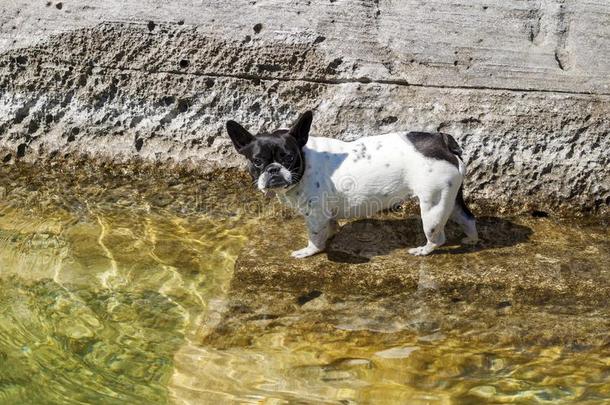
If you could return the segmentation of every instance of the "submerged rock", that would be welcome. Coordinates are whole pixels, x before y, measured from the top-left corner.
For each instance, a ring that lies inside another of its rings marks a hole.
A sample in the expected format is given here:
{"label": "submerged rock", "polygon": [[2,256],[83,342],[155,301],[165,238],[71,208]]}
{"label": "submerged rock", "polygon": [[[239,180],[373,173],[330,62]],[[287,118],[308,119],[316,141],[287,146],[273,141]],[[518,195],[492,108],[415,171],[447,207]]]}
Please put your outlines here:
{"label": "submerged rock", "polygon": [[[407,217],[398,214],[348,222],[333,239],[326,253],[300,260],[289,258],[290,251],[306,244],[304,226],[301,219],[261,224],[265,232],[254,233],[237,260],[232,285],[235,290],[292,290],[304,296],[315,291],[338,296],[355,295],[384,296],[408,292],[419,294],[440,294],[456,302],[473,299],[488,302],[491,308],[503,310],[518,303],[533,304],[554,304],[569,303],[593,305],[606,305],[610,290],[610,279],[606,266],[610,257],[606,226],[594,224],[572,226],[568,220],[564,222],[542,219],[483,217],[477,219],[482,241],[475,247],[459,246],[460,233],[451,223],[448,227],[448,243],[430,256],[416,257],[407,254],[407,248],[425,243],[419,218]],[[600,253],[591,256],[592,250]]]}
{"label": "submerged rock", "polygon": [[[290,251],[306,243],[302,219],[269,220],[259,225],[265,232],[254,231],[237,259],[229,293],[231,300],[224,315],[223,328],[213,331],[202,339],[222,347],[244,343],[238,336],[256,336],[275,326],[294,328],[296,334],[319,329],[339,330],[349,333],[379,333],[416,334],[423,345],[458,336],[467,340],[494,342],[504,345],[557,344],[569,347],[599,347],[610,343],[607,334],[610,316],[610,276],[607,265],[610,261],[610,248],[606,223],[574,222],[546,219],[482,217],[478,219],[481,241],[476,247],[463,247],[455,243],[460,237],[457,227],[448,226],[448,244],[428,257],[413,257],[406,252],[407,248],[425,242],[418,219],[395,214],[348,222],[336,235],[326,253],[302,260],[289,258]],[[273,322],[263,328],[250,320],[262,313],[273,316]]]}
{"label": "submerged rock", "polygon": [[375,353],[375,356],[385,359],[400,359],[409,357],[411,353],[419,349],[418,347],[395,347]]}
{"label": "submerged rock", "polygon": [[480,386],[472,388],[469,392],[469,394],[473,395],[480,398],[490,399],[496,394],[496,390],[495,387],[491,386]]}

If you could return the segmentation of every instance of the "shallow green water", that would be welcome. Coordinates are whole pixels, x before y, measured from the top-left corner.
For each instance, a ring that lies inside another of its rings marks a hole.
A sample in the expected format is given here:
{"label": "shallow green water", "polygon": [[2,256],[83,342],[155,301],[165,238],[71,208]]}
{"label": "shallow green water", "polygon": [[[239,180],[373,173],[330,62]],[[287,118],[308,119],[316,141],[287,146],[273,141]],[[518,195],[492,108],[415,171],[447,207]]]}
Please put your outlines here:
{"label": "shallow green water", "polygon": [[[183,177],[84,165],[65,169],[40,170],[28,166],[2,168],[0,212],[0,403],[224,403],[453,403],[510,402],[533,403],[601,403],[610,400],[610,352],[608,347],[566,347],[548,344],[519,346],[481,341],[427,324],[425,296],[411,302],[422,323],[416,328],[399,323],[378,306],[366,306],[346,300],[327,307],[322,298],[311,302],[301,315],[287,315],[286,319],[259,319],[256,331],[245,328],[233,335],[223,337],[223,314],[231,297],[230,283],[234,260],[252,232],[264,232],[266,212],[242,206],[251,196],[241,196],[225,177],[213,182],[195,175]],[[472,329],[465,335],[484,333],[476,311],[464,311],[459,316],[430,307],[436,317],[472,316]],[[201,337],[217,333],[216,340]]]}

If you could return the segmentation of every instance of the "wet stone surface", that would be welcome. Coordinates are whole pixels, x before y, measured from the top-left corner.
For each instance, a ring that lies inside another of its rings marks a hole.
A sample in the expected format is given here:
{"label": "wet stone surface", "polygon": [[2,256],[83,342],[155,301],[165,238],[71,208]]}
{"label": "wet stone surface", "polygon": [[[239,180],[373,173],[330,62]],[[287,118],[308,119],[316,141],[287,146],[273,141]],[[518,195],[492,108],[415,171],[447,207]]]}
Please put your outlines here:
{"label": "wet stone surface", "polygon": [[261,224],[265,231],[254,234],[237,259],[232,287],[236,290],[293,290],[302,294],[316,290],[338,295],[360,294],[375,297],[407,292],[434,292],[456,301],[473,300],[501,303],[505,301],[529,304],[575,304],[605,306],[610,292],[610,248],[607,219],[580,220],[576,223],[568,220],[541,218],[503,218],[484,216],[477,218],[481,242],[473,247],[459,245],[462,236],[456,226],[450,223],[447,228],[448,243],[426,258],[408,255],[407,248],[425,244],[420,219],[401,212],[375,218],[357,220],[345,224],[331,242],[328,252],[302,260],[294,260],[289,257],[290,251],[306,244],[303,220],[297,218]]}

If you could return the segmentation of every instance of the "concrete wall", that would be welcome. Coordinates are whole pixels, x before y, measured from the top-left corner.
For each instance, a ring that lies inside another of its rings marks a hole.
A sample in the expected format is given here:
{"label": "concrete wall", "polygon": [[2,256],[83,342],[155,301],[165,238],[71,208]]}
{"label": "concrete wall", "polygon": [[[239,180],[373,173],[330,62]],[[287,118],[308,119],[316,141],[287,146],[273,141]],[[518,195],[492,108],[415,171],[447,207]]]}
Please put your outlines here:
{"label": "concrete wall", "polygon": [[223,130],[226,119],[236,119],[254,131],[288,125],[303,109],[315,109],[313,131],[318,135],[350,139],[397,130],[441,130],[453,134],[463,146],[470,164],[466,190],[468,200],[511,210],[531,209],[605,212],[610,201],[610,2],[589,0],[328,0],[322,1],[228,0],[123,0],[3,1],[0,10],[0,146],[11,151],[0,158],[10,163],[23,154],[32,159],[51,153],[87,152],[118,159],[138,156],[155,159],[193,160],[207,168],[240,165]]}

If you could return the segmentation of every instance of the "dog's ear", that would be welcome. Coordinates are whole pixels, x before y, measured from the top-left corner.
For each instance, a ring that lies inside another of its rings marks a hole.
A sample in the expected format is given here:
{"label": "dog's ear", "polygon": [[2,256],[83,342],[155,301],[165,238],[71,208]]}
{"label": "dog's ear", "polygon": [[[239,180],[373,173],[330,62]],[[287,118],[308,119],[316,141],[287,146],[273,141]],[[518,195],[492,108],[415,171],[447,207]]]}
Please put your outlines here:
{"label": "dog's ear", "polygon": [[291,128],[289,132],[296,139],[299,146],[303,147],[307,142],[312,121],[313,115],[312,111],[309,110],[300,115],[295,124]]}
{"label": "dog's ear", "polygon": [[248,131],[235,121],[230,120],[226,122],[226,127],[229,137],[230,137],[235,148],[238,152],[246,146],[250,143],[255,139],[253,135],[248,132]]}

